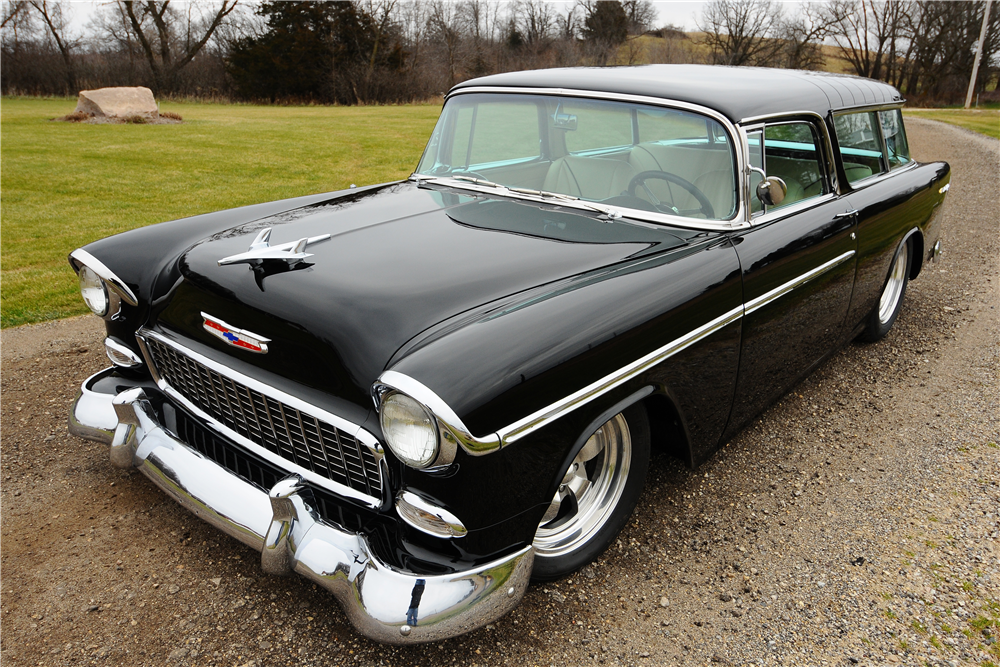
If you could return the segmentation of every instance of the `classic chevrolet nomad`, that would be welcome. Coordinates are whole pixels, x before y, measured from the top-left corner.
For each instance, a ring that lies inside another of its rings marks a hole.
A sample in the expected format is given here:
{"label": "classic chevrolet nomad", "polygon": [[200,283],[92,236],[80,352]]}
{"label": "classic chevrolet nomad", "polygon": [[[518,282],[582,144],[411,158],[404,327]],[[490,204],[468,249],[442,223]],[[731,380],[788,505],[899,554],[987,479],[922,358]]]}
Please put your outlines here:
{"label": "classic chevrolet nomad", "polygon": [[136,467],[190,511],[261,552],[266,573],[297,573],[332,591],[359,632],[378,641],[409,644],[454,636],[496,619],[516,606],[530,581],[562,577],[594,559],[617,537],[641,495],[652,447],[664,448],[694,467],[839,347],[856,338],[877,341],[893,327],[907,286],[938,253],[942,204],[951,178],[947,163],[918,164],[910,158],[897,90],[875,81],[816,73],[693,66],[650,66],[629,68],[549,70],[504,74],[468,81],[452,89],[416,171],[405,181],[262,204],[142,228],[89,244],[69,255],[87,305],[107,322],[106,350],[114,366],[87,379],[69,417],[72,433],[109,444],[113,464]]}

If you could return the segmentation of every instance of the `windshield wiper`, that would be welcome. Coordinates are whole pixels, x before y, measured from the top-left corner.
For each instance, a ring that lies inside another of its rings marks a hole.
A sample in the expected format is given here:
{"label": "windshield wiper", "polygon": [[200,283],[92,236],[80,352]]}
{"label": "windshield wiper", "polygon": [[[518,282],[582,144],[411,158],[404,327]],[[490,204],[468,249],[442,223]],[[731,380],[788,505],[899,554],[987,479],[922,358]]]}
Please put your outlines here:
{"label": "windshield wiper", "polygon": [[507,186],[483,179],[462,175],[440,176],[432,176],[420,174],[414,174],[411,178],[418,180],[425,180],[439,183],[457,180],[468,182],[479,186],[493,188],[512,193],[565,202],[597,212],[613,220],[622,217],[617,210],[607,206],[587,201],[575,196],[566,194],[526,188]]}
{"label": "windshield wiper", "polygon": [[524,188],[508,187],[507,189],[513,192],[535,196],[545,199],[555,199],[560,201],[571,202],[589,209],[603,214],[612,219],[620,218],[621,214],[616,210],[610,207],[584,200],[578,197],[562,193],[556,193],[547,191]]}
{"label": "windshield wiper", "polygon": [[454,175],[449,178],[464,181],[487,187],[491,187],[501,189],[511,189],[506,186],[483,179],[462,175]]}

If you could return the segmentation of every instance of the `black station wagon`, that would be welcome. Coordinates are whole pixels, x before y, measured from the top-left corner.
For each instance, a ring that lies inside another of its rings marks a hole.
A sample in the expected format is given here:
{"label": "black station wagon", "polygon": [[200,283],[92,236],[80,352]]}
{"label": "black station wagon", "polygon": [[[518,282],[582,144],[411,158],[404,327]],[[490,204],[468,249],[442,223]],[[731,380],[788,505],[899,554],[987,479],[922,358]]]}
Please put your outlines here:
{"label": "black station wagon", "polygon": [[333,592],[360,633],[381,642],[413,643],[450,637],[486,624],[514,608],[531,580],[557,579],[593,560],[615,539],[641,496],[652,446],[664,447],[695,467],[840,346],[856,338],[877,341],[894,325],[909,281],[938,255],[942,204],[951,178],[947,163],[919,164],[910,158],[897,90],[872,80],[808,72],[695,66],[544,70],[496,75],[465,82],[452,89],[415,173],[404,181],[251,206],[147,227],[91,243],[69,255],[87,305],[107,322],[106,350],[114,366],[87,379],[69,417],[73,434],[108,443],[114,465],[137,468],[190,511],[261,552],[263,570],[275,574],[298,573]]}

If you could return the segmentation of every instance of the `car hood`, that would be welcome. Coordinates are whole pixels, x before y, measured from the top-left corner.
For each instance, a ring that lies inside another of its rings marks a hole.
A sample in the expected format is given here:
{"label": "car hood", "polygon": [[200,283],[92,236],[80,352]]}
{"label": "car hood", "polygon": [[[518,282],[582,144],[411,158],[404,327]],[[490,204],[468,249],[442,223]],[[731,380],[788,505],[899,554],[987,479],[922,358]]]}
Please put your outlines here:
{"label": "car hood", "polygon": [[[533,289],[634,257],[686,244],[681,232],[618,221],[610,224],[587,212],[502,199],[404,182],[299,208],[239,225],[195,243],[179,259],[180,281],[154,309],[152,323],[196,341],[198,348],[247,372],[247,367],[260,368],[271,382],[283,380],[308,389],[325,407],[362,421],[371,404],[369,389],[397,351],[415,336],[450,319],[467,320],[509,304]],[[246,252],[255,237],[269,227],[271,246],[328,234],[330,238],[306,246],[310,256],[293,268],[277,260],[255,270],[247,264],[218,265],[220,259]],[[205,330],[203,313],[269,340],[265,355],[230,346]],[[516,344],[530,344],[531,332],[524,332],[525,339]]]}

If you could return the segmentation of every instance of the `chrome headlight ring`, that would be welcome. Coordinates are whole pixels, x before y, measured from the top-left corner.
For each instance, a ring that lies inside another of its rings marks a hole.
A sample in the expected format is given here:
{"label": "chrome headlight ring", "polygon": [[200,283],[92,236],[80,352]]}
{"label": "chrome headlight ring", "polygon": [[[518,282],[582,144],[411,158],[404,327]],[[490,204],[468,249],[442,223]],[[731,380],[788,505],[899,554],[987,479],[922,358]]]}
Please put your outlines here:
{"label": "chrome headlight ring", "polygon": [[501,444],[499,436],[493,433],[481,438],[474,436],[455,413],[436,393],[420,382],[402,373],[390,370],[383,372],[372,388],[372,395],[376,409],[380,415],[380,420],[385,399],[393,392],[403,394],[422,406],[431,416],[437,428],[439,451],[433,462],[419,469],[430,471],[440,470],[451,465],[460,446],[468,455],[477,456],[487,454],[500,448]]}
{"label": "chrome headlight ring", "polygon": [[129,287],[102,262],[83,249],[77,249],[70,254],[69,261],[81,280],[81,294],[91,311],[106,320],[116,319],[120,312],[122,302],[132,306],[138,306],[138,300]]}

